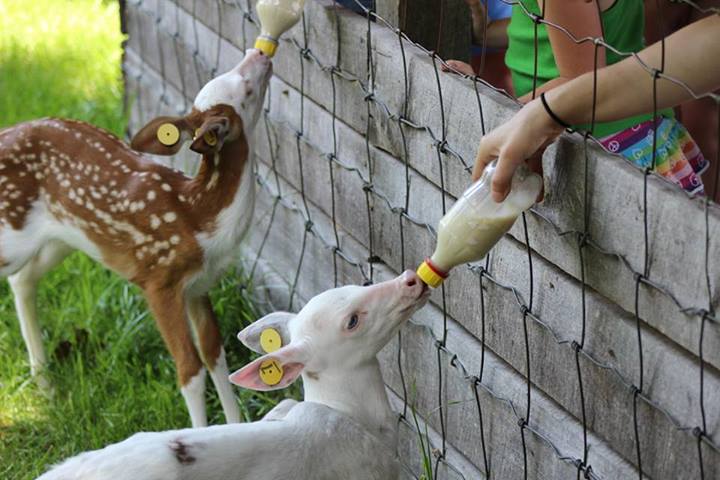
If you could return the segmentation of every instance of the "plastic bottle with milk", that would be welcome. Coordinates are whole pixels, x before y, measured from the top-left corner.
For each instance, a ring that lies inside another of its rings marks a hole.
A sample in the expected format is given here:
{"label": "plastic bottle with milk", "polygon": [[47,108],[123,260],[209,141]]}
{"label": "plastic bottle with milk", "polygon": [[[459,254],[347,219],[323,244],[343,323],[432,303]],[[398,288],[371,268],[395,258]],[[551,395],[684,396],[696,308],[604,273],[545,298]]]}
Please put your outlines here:
{"label": "plastic bottle with milk", "polygon": [[295,25],[302,16],[305,0],[258,0],[256,7],[257,12],[261,25],[261,32],[255,43],[255,47],[270,57],[274,56],[278,45],[278,40],[281,35]]}
{"label": "plastic bottle with milk", "polygon": [[496,161],[487,166],[480,179],[469,187],[460,198],[439,222],[436,248],[432,256],[424,261],[417,270],[417,274],[425,283],[434,288],[438,287],[447,276],[450,270],[459,264],[477,261],[483,258],[487,253],[511,227],[520,214],[532,206],[539,194],[542,186],[542,178],[531,171],[524,165],[517,169],[513,177],[510,192],[503,202],[497,204],[491,197],[491,182],[496,166]]}

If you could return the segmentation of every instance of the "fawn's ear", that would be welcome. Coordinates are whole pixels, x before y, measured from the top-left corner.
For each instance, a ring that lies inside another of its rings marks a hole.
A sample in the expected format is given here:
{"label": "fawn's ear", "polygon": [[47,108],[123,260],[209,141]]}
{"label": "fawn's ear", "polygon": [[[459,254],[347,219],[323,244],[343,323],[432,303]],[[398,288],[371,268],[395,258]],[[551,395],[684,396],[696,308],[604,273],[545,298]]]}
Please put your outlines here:
{"label": "fawn's ear", "polygon": [[269,391],[284,388],[293,383],[301,374],[305,364],[309,358],[309,350],[305,342],[295,342],[283,347],[277,351],[260,357],[229,376],[230,382],[244,388],[260,391]]}
{"label": "fawn's ear", "polygon": [[230,121],[227,117],[221,116],[209,116],[203,123],[194,133],[193,141],[189,148],[197,153],[204,154],[220,150],[227,136],[230,132]]}
{"label": "fawn's ear", "polygon": [[176,117],[162,116],[154,119],[147,123],[140,131],[136,133],[131,142],[131,148],[137,151],[159,155],[172,155],[178,152],[184,141],[190,139],[192,134],[186,120],[182,117]]}
{"label": "fawn's ear", "polygon": [[296,317],[296,314],[285,312],[275,312],[267,315],[256,321],[238,333],[237,337],[248,348],[258,353],[271,353],[290,343],[290,335],[288,325],[291,320]]}

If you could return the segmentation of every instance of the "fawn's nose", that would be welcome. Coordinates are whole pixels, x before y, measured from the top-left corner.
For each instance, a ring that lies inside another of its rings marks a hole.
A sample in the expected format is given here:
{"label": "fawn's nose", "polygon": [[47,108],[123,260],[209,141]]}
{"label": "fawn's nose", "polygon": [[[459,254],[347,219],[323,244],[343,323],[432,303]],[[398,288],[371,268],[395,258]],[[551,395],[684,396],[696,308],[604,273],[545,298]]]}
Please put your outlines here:
{"label": "fawn's nose", "polygon": [[261,68],[269,66],[271,62],[270,58],[257,49],[250,49],[246,51],[245,56],[242,61],[237,67],[237,71],[244,76],[252,70],[259,67]]}
{"label": "fawn's nose", "polygon": [[403,280],[404,284],[408,287],[412,287],[416,285],[418,281],[417,275],[413,272],[409,270],[403,273]]}
{"label": "fawn's nose", "polygon": [[411,270],[407,270],[399,276],[397,280],[398,280],[404,293],[408,295],[417,295],[422,292],[424,288],[424,284],[415,272]]}

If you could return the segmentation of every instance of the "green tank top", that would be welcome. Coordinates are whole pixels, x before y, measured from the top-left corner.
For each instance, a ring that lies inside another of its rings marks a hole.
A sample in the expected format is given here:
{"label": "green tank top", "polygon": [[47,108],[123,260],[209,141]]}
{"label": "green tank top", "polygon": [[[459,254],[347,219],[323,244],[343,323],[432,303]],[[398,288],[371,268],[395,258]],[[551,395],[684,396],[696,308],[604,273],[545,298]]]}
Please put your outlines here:
{"label": "green tank top", "polygon": [[[533,88],[535,27],[532,19],[526,14],[521,6],[517,4],[513,6],[511,21],[508,29],[509,45],[505,60],[511,72],[515,95],[519,97],[531,92]],[[644,9],[642,0],[617,0],[610,8],[601,13],[601,19],[605,42],[622,52],[638,52],[644,48],[643,34],[644,30]],[[537,87],[559,76],[547,30],[548,26],[542,24],[538,25],[537,79]],[[616,121],[597,124],[594,129],[594,136],[601,138],[620,131],[652,118],[652,114],[645,114]],[[605,48],[606,65],[617,63],[626,57]],[[518,0],[531,12],[539,16],[541,11],[537,0]],[[672,116],[672,109],[660,111],[663,116]],[[586,129],[590,126],[577,126],[582,129]]]}

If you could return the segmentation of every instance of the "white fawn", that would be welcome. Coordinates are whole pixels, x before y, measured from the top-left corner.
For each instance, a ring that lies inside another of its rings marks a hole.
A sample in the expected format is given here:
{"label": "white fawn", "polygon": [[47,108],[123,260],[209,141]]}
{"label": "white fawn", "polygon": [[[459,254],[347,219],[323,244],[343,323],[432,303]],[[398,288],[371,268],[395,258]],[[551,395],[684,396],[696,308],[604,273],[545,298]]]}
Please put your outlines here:
{"label": "white fawn", "polygon": [[[217,390],[228,422],[239,422],[239,409],[227,377],[228,373],[220,333],[207,292],[231,263],[237,248],[251,221],[254,203],[254,187],[250,135],[259,115],[272,67],[269,59],[257,50],[249,50],[240,65],[207,83],[197,95],[191,112],[186,117],[160,117],[151,121],[134,136],[131,149],[112,134],[83,122],[57,119],[43,119],[20,124],[0,131],[0,275],[9,276],[24,339],[28,350],[32,372],[42,387],[50,386],[42,374],[46,362],[36,311],[36,292],[39,279],[74,250],[81,250],[142,289],[165,342],[174,359],[181,388],[194,427],[207,425],[204,394],[207,365]],[[190,149],[203,155],[198,173],[193,179],[140,155],[137,151],[163,155],[176,154],[187,139],[192,141]],[[191,323],[197,338],[197,348],[192,338]]]}
{"label": "white fawn", "polygon": [[226,480],[339,480],[388,480],[397,478],[399,471],[396,455],[397,419],[392,413],[376,356],[410,316],[427,302],[429,290],[411,270],[395,279],[368,287],[350,286],[333,289],[316,296],[297,314],[275,313],[258,320],[239,334],[240,340],[253,350],[261,351],[262,337],[271,329],[278,349],[262,356],[231,375],[231,380],[241,386],[258,390],[283,388],[303,376],[304,401],[284,400],[259,422],[137,434],[122,442],[76,456],[42,476],[40,480]]}

